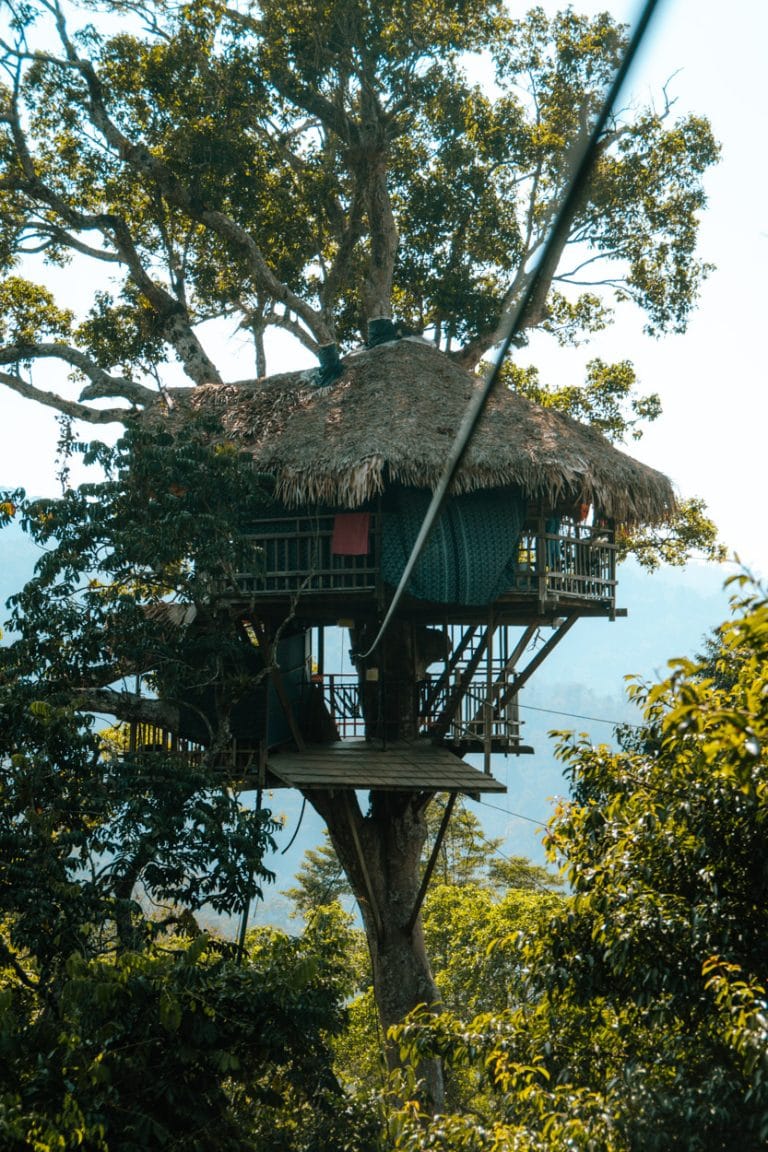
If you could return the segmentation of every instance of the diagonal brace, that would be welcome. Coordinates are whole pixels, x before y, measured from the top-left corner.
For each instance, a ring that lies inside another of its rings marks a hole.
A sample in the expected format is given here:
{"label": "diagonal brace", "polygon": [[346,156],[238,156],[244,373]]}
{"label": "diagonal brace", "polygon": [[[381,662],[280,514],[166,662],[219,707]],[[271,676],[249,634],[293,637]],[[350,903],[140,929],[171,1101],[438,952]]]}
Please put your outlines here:
{"label": "diagonal brace", "polygon": [[554,648],[564,637],[576,622],[578,618],[577,614],[573,613],[563,622],[519,674],[515,676],[507,688],[499,698],[497,707],[501,710],[518,693],[520,688],[526,683],[535,670],[539,667]]}
{"label": "diagonal brace", "polygon": [[448,801],[429,860],[427,864],[411,915],[406,926],[408,934],[412,933],[421,909],[426,893],[448,825],[458,794],[455,790],[449,794]]}

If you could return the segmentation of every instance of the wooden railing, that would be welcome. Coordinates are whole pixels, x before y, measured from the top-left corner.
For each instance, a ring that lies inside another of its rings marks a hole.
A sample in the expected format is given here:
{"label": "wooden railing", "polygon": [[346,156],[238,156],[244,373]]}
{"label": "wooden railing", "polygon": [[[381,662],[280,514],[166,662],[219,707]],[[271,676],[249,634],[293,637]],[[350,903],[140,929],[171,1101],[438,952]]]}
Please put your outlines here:
{"label": "wooden railing", "polygon": [[[500,708],[488,699],[479,683],[463,696],[451,716],[444,738],[448,743],[471,747],[475,744],[480,752],[489,735],[496,750],[504,749],[514,752],[521,742],[521,726],[517,699],[513,698]],[[357,673],[343,674],[329,674],[315,679],[322,684],[324,702],[335,722],[341,739],[365,736],[365,722],[362,710]],[[429,736],[448,703],[451,685],[436,694],[430,692],[434,682],[427,678],[418,687],[418,702],[419,729],[422,736]],[[384,690],[389,693],[413,692],[413,685],[387,682]]]}
{"label": "wooden railing", "polygon": [[315,679],[322,684],[324,702],[335,722],[341,738],[365,736],[365,722],[362,710],[358,677],[356,673],[341,673],[339,674],[326,674]]}
{"label": "wooden railing", "polygon": [[[331,552],[335,516],[331,515],[297,515],[255,521],[245,539],[256,559],[252,570],[237,574],[237,589],[248,596],[269,598],[283,595],[374,594],[380,584],[380,519],[371,513],[368,555],[342,557]],[[536,524],[528,524],[523,530],[517,547],[517,560],[506,597],[537,597],[540,601],[570,599],[614,602],[616,585],[614,537],[610,528],[581,524],[564,518],[554,523],[542,519]]]}
{"label": "wooden railing", "polygon": [[[460,745],[468,750],[482,751],[486,741],[490,741],[495,751],[507,751],[513,753],[521,746],[521,726],[518,701],[516,695],[501,705],[494,697],[489,698],[485,690],[480,676],[464,694],[460,696],[445,726],[444,739],[449,743]],[[432,717],[425,717],[427,734],[431,724],[436,721],[450,701],[450,692],[454,685],[447,685],[432,702]]]}
{"label": "wooden railing", "polygon": [[209,768],[223,771],[229,776],[254,774],[258,768],[260,760],[260,748],[251,742],[243,743],[233,739],[215,755],[199,742],[181,737],[176,733],[157,725],[138,722],[129,722],[121,727],[124,734],[124,747],[116,749],[126,761],[139,761],[148,756],[159,756],[170,759],[177,759],[180,764],[191,767],[199,767],[206,763]]}
{"label": "wooden railing", "polygon": [[614,601],[616,585],[616,568],[614,534],[612,529],[562,520],[554,531],[541,526],[526,526],[520,540],[514,586],[509,593],[528,593],[536,595],[541,599],[577,598],[587,600]]}
{"label": "wooden railing", "polygon": [[335,517],[331,515],[298,515],[254,521],[245,540],[260,558],[256,571],[239,573],[237,577],[238,589],[250,595],[272,596],[284,593],[314,594],[331,592],[372,593],[376,590],[379,570],[378,518],[372,514],[369,541],[369,554],[361,556],[340,556],[332,553],[331,546]]}

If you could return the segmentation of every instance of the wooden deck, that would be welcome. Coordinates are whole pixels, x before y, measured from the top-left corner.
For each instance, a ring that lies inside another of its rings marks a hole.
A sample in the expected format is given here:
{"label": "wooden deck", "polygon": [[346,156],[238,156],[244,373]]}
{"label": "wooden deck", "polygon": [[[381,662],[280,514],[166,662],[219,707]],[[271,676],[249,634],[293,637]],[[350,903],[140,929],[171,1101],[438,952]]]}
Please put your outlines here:
{"label": "wooden deck", "polygon": [[468,765],[447,748],[437,747],[429,741],[392,745],[384,749],[363,740],[348,740],[327,746],[310,748],[302,753],[292,751],[276,752],[268,754],[267,767],[270,787],[295,787],[303,790],[334,789],[461,792],[465,793],[506,792],[506,787],[499,780]]}
{"label": "wooden deck", "polygon": [[[286,602],[293,602],[316,623],[330,623],[347,616],[360,620],[380,616],[392,592],[381,580],[381,518],[371,513],[369,547],[367,555],[335,555],[332,551],[334,515],[286,515],[254,522],[245,536],[255,557],[254,570],[240,572],[226,595],[231,601],[256,605],[265,617],[283,618]],[[545,531],[548,522],[542,514],[536,523],[528,523],[513,546],[517,562],[510,574],[510,586],[495,603],[497,616],[511,623],[544,622],[567,611],[585,616],[615,616],[616,577],[614,531],[561,518],[556,531]],[[487,616],[487,606],[437,603],[405,596],[399,615],[426,623],[445,621],[470,623]]]}

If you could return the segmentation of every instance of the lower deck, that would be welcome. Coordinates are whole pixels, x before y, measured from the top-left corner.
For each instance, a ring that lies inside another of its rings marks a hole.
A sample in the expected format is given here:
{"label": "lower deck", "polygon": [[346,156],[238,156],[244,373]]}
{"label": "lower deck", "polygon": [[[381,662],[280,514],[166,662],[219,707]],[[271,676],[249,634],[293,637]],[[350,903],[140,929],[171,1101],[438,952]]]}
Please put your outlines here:
{"label": "lower deck", "polygon": [[449,748],[437,746],[426,740],[381,747],[363,740],[349,740],[323,747],[308,748],[302,753],[291,751],[275,751],[267,756],[267,770],[276,787],[294,787],[304,791],[316,789],[330,790],[449,791],[474,794],[506,791],[506,787],[489,773],[479,771],[467,764]]}
{"label": "lower deck", "polygon": [[[261,746],[233,741],[229,747],[216,753],[213,766],[231,786],[241,790],[271,790],[293,787],[303,792],[316,790],[331,791],[351,790],[453,792],[474,795],[505,792],[507,788],[487,771],[481,771],[467,764],[453,747],[424,739],[385,746],[373,741],[351,738],[324,745],[305,745],[301,750],[289,745],[268,750]],[[177,762],[180,770],[199,766],[210,753],[201,745],[153,725],[131,724],[124,757],[139,764],[146,755],[169,757]]]}

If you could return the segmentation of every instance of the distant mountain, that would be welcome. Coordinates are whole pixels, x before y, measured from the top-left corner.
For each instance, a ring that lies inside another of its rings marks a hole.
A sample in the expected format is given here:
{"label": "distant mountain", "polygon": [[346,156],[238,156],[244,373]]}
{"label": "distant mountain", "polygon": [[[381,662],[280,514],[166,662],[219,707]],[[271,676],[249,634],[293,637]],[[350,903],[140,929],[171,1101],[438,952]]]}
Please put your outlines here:
{"label": "distant mountain", "polygon": [[4,627],[4,622],[7,616],[5,605],[9,596],[20,590],[33,573],[34,565],[41,551],[22,530],[20,524],[13,522],[0,530],[0,627]]}

